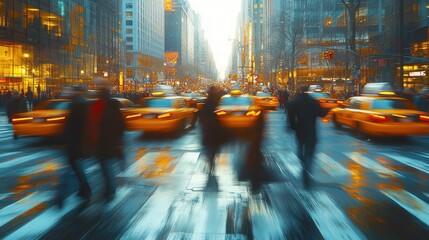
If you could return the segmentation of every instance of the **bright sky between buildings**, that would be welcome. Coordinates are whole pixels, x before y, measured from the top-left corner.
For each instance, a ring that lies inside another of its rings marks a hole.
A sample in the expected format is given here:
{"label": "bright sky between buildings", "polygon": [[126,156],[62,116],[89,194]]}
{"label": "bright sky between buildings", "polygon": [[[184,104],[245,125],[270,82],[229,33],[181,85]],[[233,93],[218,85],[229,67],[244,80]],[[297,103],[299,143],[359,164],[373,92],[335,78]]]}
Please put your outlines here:
{"label": "bright sky between buildings", "polygon": [[227,65],[230,58],[230,54],[232,42],[231,40],[234,38],[234,33],[239,12],[240,12],[241,0],[188,0],[194,10],[200,15],[203,29],[204,29],[206,37],[212,50],[220,78],[224,78]]}

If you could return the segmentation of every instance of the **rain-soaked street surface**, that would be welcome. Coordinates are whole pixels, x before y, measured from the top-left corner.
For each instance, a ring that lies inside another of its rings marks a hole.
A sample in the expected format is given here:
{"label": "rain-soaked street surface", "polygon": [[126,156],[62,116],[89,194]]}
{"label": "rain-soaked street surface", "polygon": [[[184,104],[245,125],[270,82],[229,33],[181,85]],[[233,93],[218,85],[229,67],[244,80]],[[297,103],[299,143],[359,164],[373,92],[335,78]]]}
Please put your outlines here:
{"label": "rain-soaked street surface", "polygon": [[301,166],[295,154],[294,134],[286,129],[283,111],[275,111],[268,114],[263,151],[270,177],[259,193],[250,191],[249,182],[237,180],[236,172],[244,158],[246,143],[232,142],[223,148],[217,159],[216,177],[209,180],[200,143],[200,131],[198,126],[179,137],[152,137],[133,132],[126,132],[126,162],[122,165],[118,161],[115,166],[118,184],[116,198],[108,203],[102,197],[103,179],[97,162],[92,159],[83,161],[92,189],[93,195],[89,204],[82,203],[76,195],[76,188],[70,190],[71,194],[61,210],[52,201],[61,176],[70,171],[64,164],[64,158],[57,140],[49,140],[37,138],[23,138],[13,141],[11,127],[2,116],[0,120],[0,239],[429,239],[429,136],[394,139],[358,139],[347,129],[334,129],[331,123],[319,123],[319,140],[313,172],[314,187],[306,191],[301,184]]}

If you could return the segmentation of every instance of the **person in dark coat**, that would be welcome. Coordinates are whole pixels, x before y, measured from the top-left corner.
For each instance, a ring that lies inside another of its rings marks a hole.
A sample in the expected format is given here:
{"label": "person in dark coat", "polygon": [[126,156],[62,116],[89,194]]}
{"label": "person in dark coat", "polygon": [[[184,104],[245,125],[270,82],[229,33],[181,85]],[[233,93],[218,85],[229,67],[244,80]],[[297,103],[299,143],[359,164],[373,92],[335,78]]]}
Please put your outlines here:
{"label": "person in dark coat", "polygon": [[105,180],[105,189],[104,196],[109,200],[115,197],[116,189],[115,178],[112,165],[115,158],[124,161],[123,144],[123,134],[125,130],[125,124],[120,111],[120,106],[119,102],[111,98],[108,89],[104,88],[100,90],[99,98],[92,106],[92,113],[100,111],[99,119],[89,119],[94,123],[91,127],[91,134],[97,135],[96,139],[97,139],[95,146],[95,157],[99,160]]}
{"label": "person in dark coat", "polygon": [[295,132],[297,140],[297,155],[303,166],[303,183],[307,189],[310,185],[310,176],[317,139],[316,128],[316,121],[317,117],[323,117],[327,115],[327,111],[322,109],[319,102],[305,92],[309,90],[307,86],[301,87],[299,95],[289,102],[287,110],[289,123],[289,127]]}
{"label": "person in dark coat", "polygon": [[[67,162],[76,177],[77,177],[79,184],[78,196],[85,200],[89,200],[91,193],[90,187],[88,183],[87,178],[79,162],[81,160],[89,156],[88,150],[85,145],[86,132],[87,128],[88,108],[88,103],[82,96],[84,90],[79,87],[74,87],[72,90],[72,100],[69,109],[70,111],[63,134],[64,138]],[[61,178],[56,197],[56,204],[61,208],[65,198],[70,188],[70,179],[71,177],[70,172],[66,172]]]}
{"label": "person in dark coat", "polygon": [[221,91],[215,86],[211,86],[208,91],[207,99],[200,113],[200,118],[202,129],[202,145],[204,146],[207,160],[209,164],[209,174],[211,177],[214,173],[214,162],[216,155],[219,151],[224,139],[223,140],[224,133],[217,118],[215,111],[219,103],[219,101],[222,95]]}
{"label": "person in dark coat", "polygon": [[22,98],[20,94],[16,89],[13,93],[13,96],[10,97],[8,102],[7,103],[7,114],[9,122],[10,123],[12,123],[12,118],[14,114],[16,114],[26,112],[28,111],[24,96]]}

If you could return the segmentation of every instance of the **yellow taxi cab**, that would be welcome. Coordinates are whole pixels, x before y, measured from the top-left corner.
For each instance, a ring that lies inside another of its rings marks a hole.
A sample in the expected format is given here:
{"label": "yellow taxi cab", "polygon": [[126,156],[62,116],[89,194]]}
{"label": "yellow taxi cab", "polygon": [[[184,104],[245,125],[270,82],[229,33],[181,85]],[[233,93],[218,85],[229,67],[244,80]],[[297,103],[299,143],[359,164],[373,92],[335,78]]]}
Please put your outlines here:
{"label": "yellow taxi cab", "polygon": [[343,103],[343,101],[333,98],[329,93],[325,92],[317,91],[311,91],[305,92],[315,99],[319,101],[320,106],[325,109],[330,109],[338,107],[339,105]]}
{"label": "yellow taxi cab", "polygon": [[185,97],[185,101],[188,106],[197,108],[199,112],[202,108],[207,98],[207,97],[199,93],[187,93],[183,96]]}
{"label": "yellow taxi cab", "polygon": [[279,102],[277,97],[273,96],[269,93],[267,92],[259,91],[256,93],[255,104],[267,109],[276,109],[278,106]]}
{"label": "yellow taxi cab", "polygon": [[221,97],[219,104],[215,112],[219,121],[221,126],[226,129],[234,133],[238,133],[239,135],[247,133],[251,133],[258,125],[262,117],[262,108],[255,104],[254,96],[246,94],[242,94],[241,90],[233,90],[229,93]]}
{"label": "yellow taxi cab", "polygon": [[332,109],[330,115],[335,127],[347,126],[355,130],[358,135],[385,136],[401,136],[422,135],[429,134],[429,114],[425,112],[419,111],[416,108],[408,99],[397,97],[393,92],[381,91],[377,95],[373,94],[364,94],[361,96],[355,96],[350,98],[345,101],[342,107]]}
{"label": "yellow taxi cab", "polygon": [[29,136],[52,137],[60,136],[63,133],[67,117],[69,113],[69,107],[72,99],[52,99],[44,102],[35,107],[33,111],[17,114],[14,115],[12,119],[12,125],[14,132],[14,139],[15,139],[22,135]]}
{"label": "yellow taxi cab", "polygon": [[127,130],[134,131],[142,131],[146,133],[179,133],[189,127],[194,127],[196,123],[198,109],[190,107],[186,105],[185,100],[183,96],[177,96],[168,95],[164,92],[153,92],[150,97],[143,98],[142,103],[139,107],[126,111],[125,116],[125,121]]}

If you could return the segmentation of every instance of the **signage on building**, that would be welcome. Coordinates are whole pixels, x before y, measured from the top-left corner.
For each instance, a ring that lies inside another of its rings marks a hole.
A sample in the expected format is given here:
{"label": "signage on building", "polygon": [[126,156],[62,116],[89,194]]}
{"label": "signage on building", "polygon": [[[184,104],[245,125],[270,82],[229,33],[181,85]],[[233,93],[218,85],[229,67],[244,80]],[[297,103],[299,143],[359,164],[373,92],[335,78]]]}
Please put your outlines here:
{"label": "signage on building", "polygon": [[167,11],[171,12],[175,11],[174,2],[174,0],[165,0],[165,11]]}
{"label": "signage on building", "polygon": [[424,71],[412,71],[414,72],[409,72],[409,76],[411,77],[415,77],[426,76],[426,72]]}
{"label": "signage on building", "polygon": [[179,53],[177,52],[165,52],[165,57],[166,63],[165,70],[167,74],[174,75],[176,74],[176,65],[179,57]]}

